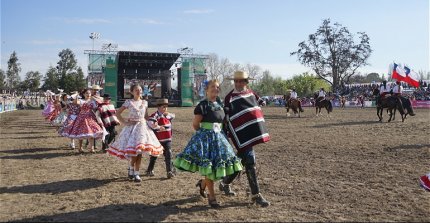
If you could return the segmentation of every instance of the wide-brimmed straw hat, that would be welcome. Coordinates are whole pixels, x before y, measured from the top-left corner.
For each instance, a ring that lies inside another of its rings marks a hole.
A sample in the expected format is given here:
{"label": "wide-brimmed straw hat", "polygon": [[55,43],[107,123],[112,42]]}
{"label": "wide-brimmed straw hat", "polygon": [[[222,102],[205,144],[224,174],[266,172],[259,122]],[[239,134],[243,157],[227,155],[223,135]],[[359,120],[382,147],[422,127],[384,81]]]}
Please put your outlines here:
{"label": "wide-brimmed straw hat", "polygon": [[162,105],[168,105],[168,99],[158,99],[157,98],[156,103],[157,106]]}
{"label": "wide-brimmed straw hat", "polygon": [[99,90],[104,89],[102,88],[98,85],[97,84],[93,84],[91,88],[93,90]]}
{"label": "wide-brimmed straw hat", "polygon": [[244,71],[235,71],[233,77],[229,77],[226,79],[231,80],[255,80],[254,78],[250,78],[248,73]]}

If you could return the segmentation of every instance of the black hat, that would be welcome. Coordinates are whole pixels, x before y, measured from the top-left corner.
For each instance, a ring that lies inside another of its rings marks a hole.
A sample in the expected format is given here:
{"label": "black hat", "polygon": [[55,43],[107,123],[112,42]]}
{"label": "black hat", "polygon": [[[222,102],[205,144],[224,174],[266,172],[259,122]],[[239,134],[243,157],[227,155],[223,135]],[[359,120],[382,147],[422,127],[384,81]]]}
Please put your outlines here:
{"label": "black hat", "polygon": [[105,93],[105,95],[104,93],[102,97],[104,98],[111,99],[110,94]]}

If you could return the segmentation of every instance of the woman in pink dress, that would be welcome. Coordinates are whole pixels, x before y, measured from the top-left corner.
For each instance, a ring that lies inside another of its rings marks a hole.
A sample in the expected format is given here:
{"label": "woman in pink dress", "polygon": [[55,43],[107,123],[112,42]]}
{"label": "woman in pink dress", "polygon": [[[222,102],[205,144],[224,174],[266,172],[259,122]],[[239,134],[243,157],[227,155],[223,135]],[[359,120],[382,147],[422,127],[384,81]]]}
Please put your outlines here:
{"label": "woman in pink dress", "polygon": [[54,111],[53,98],[52,99],[53,94],[50,94],[53,92],[48,91],[45,93],[46,97],[46,104],[43,111],[42,110],[42,115],[47,119],[50,114]]}
{"label": "woman in pink dress", "polygon": [[[63,124],[63,126],[59,128],[58,133],[62,136],[67,137],[68,132],[70,132],[73,127],[74,122],[76,119],[80,111],[80,105],[73,103],[73,100],[78,97],[79,93],[76,91],[77,92],[72,92],[71,98],[66,103],[67,117]],[[75,149],[75,145],[74,140],[72,137],[69,146],[71,149]]]}
{"label": "woman in pink dress", "polygon": [[94,140],[92,139],[97,139],[101,138],[103,134],[103,130],[101,126],[97,121],[95,115],[93,111],[96,105],[92,103],[91,96],[91,89],[87,89],[82,92],[84,100],[80,100],[76,97],[73,103],[80,105],[80,111],[75,120],[71,129],[66,133],[62,135],[70,138],[79,140],[79,147],[78,151],[83,153],[82,146],[82,139],[89,139],[89,148],[90,152],[94,153],[95,152],[93,144]]}
{"label": "woman in pink dress", "polygon": [[[122,107],[118,109],[117,116],[121,123],[126,126],[122,130],[117,140],[111,144],[107,152],[111,155],[115,156],[121,159],[126,159],[131,161],[128,170],[128,175],[130,179],[134,179],[135,182],[141,182],[141,179],[139,175],[139,171],[141,163],[142,154],[147,153],[152,156],[156,157],[163,153],[163,148],[162,146],[153,132],[147,125],[147,121],[149,117],[147,110],[148,106],[148,102],[141,99],[142,87],[136,84],[131,86],[130,90],[135,98],[126,100]],[[129,117],[125,119],[121,116],[122,112],[127,109],[129,110]]]}

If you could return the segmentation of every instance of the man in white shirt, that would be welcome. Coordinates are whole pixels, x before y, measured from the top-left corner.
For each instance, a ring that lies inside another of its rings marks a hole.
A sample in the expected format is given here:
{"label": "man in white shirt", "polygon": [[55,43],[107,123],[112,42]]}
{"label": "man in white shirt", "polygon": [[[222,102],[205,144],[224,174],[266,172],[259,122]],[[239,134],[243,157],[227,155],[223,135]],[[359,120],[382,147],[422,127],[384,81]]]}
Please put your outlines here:
{"label": "man in white shirt", "polygon": [[325,99],[326,95],[326,93],[324,89],[325,88],[321,88],[318,94],[317,102],[318,102]]}
{"label": "man in white shirt", "polygon": [[401,82],[399,81],[397,81],[395,86],[393,88],[393,95],[396,96],[401,96],[403,91],[403,87],[401,86]]}
{"label": "man in white shirt", "polygon": [[389,85],[387,85],[387,81],[385,79],[380,87],[380,92],[381,98],[382,100],[385,96],[385,95],[390,93],[391,89]]}

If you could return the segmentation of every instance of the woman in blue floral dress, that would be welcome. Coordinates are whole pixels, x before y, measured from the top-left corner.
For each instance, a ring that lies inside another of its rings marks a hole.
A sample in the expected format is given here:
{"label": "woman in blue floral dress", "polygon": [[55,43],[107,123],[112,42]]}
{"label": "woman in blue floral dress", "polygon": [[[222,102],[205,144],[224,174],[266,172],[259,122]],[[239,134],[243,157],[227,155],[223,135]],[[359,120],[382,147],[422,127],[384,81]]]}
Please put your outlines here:
{"label": "woman in blue floral dress", "polygon": [[[207,98],[201,101],[196,107],[194,111],[195,116],[193,122],[193,127],[196,131],[183,151],[177,155],[174,163],[175,167],[181,170],[192,172],[199,172],[202,176],[206,176],[204,180],[199,180],[196,186],[200,187],[200,194],[204,197],[208,197],[209,206],[214,207],[220,206],[215,197],[214,190],[214,182],[226,176],[242,170],[241,160],[235,154],[232,147],[222,131],[222,123],[225,115],[222,104],[218,96],[220,91],[218,81],[212,80],[207,83],[206,92]],[[208,196],[205,191],[206,187],[208,188]]]}

